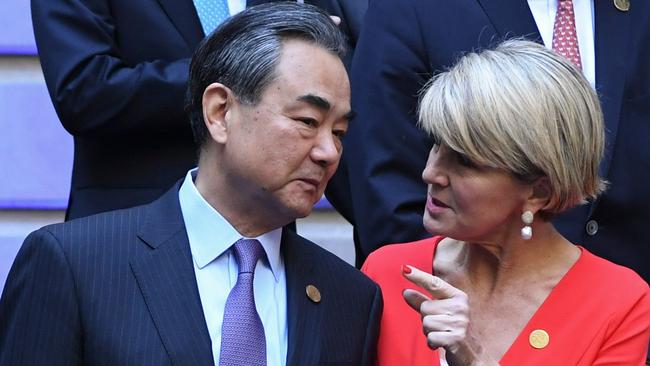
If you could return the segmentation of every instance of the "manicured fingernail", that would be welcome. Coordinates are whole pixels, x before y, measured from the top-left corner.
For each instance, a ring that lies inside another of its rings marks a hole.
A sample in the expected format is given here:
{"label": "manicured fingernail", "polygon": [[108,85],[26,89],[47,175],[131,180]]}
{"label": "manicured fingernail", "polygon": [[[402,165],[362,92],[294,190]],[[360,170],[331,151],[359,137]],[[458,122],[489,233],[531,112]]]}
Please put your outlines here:
{"label": "manicured fingernail", "polygon": [[413,271],[412,270],[409,266],[405,265],[402,265],[402,272],[405,274],[409,274]]}

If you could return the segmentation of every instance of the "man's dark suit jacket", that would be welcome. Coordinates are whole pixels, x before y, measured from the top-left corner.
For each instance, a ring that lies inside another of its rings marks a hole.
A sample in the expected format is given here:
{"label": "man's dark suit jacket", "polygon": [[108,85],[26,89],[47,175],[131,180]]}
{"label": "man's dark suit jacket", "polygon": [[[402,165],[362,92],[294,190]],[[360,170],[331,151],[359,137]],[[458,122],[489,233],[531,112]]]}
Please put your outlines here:
{"label": "man's dark suit jacket", "polygon": [[[196,165],[196,150],[189,123],[183,107],[191,54],[204,36],[192,0],[32,0],[32,15],[36,41],[45,78],[54,106],[63,125],[74,137],[74,160],[67,220],[113,209],[130,207],[152,201],[168,189],[191,168]],[[347,12],[356,6],[343,5],[344,0],[306,0],[343,18],[343,31],[358,31],[355,24],[346,20]],[[274,0],[255,0],[258,4]]]}
{"label": "man's dark suit jacket", "polygon": [[[384,243],[413,241],[428,236],[422,225],[426,188],[421,176],[432,142],[416,125],[417,93],[432,75],[449,67],[464,53],[484,48],[506,38],[523,36],[542,42],[526,0],[371,0],[352,65],[352,105],[358,114],[345,140],[345,148],[348,159],[354,213],[363,257]],[[596,254],[633,269],[650,282],[650,236],[646,231],[650,223],[650,66],[650,1],[633,1],[628,12],[619,11],[611,0],[594,0],[596,87],[603,107],[607,131],[607,149],[601,171],[610,184],[608,191],[594,203],[573,210],[554,221],[561,232],[572,242],[583,245]],[[585,227],[591,219],[599,225],[595,235],[589,235]]]}
{"label": "man's dark suit jacket", "polygon": [[[20,251],[8,277],[0,304],[0,365],[213,365],[211,343],[198,292],[188,240],[179,204],[178,184],[154,203],[129,209],[109,212],[43,228],[29,235]],[[288,328],[289,340],[287,365],[373,365],[382,305],[381,293],[373,282],[332,254],[285,228],[280,248],[286,265]],[[322,296],[320,303],[313,303],[306,294],[306,285],[318,287]]]}

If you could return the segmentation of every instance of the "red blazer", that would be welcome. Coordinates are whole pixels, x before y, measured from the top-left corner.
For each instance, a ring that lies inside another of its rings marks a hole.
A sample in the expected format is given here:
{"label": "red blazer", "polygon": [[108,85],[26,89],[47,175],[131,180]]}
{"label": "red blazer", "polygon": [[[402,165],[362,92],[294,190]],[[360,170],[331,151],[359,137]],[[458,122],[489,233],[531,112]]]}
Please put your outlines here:
{"label": "red blazer", "polygon": [[[644,365],[650,335],[650,289],[647,283],[630,269],[614,264],[590,253],[581,247],[582,254],[579,259],[556,286],[519,335],[500,361],[501,366],[593,365]],[[412,310],[402,298],[402,290],[416,287],[401,275],[401,265],[409,264],[431,273],[435,250],[442,237],[435,237],[411,243],[385,246],[370,255],[361,270],[378,283],[382,289],[384,304],[378,347],[378,365],[439,365],[439,353],[428,348],[423,333],[419,314]],[[541,329],[549,333],[549,344],[541,349],[532,348],[529,337],[532,331]]]}

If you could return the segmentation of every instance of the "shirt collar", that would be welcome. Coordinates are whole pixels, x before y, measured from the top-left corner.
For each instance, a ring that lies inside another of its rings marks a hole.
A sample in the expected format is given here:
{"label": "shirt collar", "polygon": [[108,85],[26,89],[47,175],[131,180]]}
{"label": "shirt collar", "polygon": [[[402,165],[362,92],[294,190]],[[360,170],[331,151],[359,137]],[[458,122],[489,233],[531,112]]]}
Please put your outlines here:
{"label": "shirt collar", "polygon": [[[202,197],[194,183],[198,168],[189,170],[179,190],[179,200],[193,259],[200,270],[225,253],[234,243],[242,237],[232,225],[214,208]],[[261,243],[277,283],[283,263],[280,253],[280,248],[282,232],[282,228],[278,228],[251,239],[256,239]]]}

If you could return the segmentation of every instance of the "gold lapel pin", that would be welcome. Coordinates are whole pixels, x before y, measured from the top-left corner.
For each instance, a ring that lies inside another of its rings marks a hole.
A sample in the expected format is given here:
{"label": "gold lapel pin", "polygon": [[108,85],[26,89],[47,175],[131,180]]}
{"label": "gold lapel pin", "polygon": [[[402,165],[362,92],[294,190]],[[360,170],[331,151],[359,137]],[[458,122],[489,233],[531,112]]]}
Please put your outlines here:
{"label": "gold lapel pin", "polygon": [[616,8],[620,11],[625,12],[629,11],[630,7],[630,0],[614,0],[614,4]]}
{"label": "gold lapel pin", "polygon": [[529,338],[529,342],[532,347],[538,349],[542,349],[546,347],[549,343],[550,342],[550,338],[549,334],[545,331],[540,329],[538,329],[531,332]]}
{"label": "gold lapel pin", "polygon": [[311,301],[315,303],[319,303],[321,300],[321,294],[317,287],[314,287],[316,286],[309,284],[306,288],[306,292],[307,296]]}

